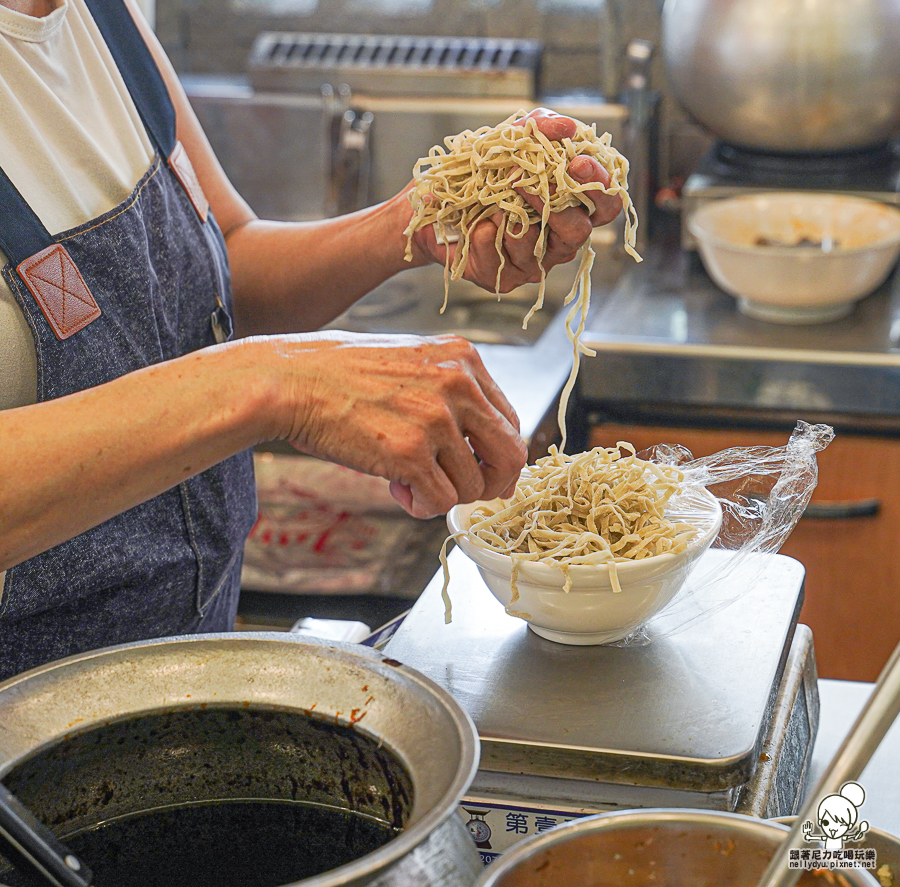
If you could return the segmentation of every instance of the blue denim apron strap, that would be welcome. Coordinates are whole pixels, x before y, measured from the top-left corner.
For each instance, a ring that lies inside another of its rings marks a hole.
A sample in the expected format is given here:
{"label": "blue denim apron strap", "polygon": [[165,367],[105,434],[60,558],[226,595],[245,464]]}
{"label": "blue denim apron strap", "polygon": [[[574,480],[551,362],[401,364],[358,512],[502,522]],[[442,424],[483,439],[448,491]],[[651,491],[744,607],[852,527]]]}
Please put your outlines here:
{"label": "blue denim apron strap", "polygon": [[79,331],[98,317],[102,312],[64,245],[57,243],[5,173],[0,168],[0,218],[7,220],[0,228],[0,246],[14,266],[58,338],[65,339]]}
{"label": "blue denim apron strap", "polygon": [[117,65],[148,132],[160,153],[165,158],[184,189],[202,222],[206,221],[209,207],[187,153],[176,138],[176,115],[163,78],[133,18],[122,0],[85,0],[88,7]]}
{"label": "blue denim apron strap", "polygon": [[8,220],[0,225],[0,247],[11,262],[15,265],[40,252],[54,243],[52,236],[4,172],[0,168],[0,219]]}
{"label": "blue denim apron strap", "polygon": [[176,145],[176,116],[163,78],[127,7],[122,0],[84,0],[104,39],[143,121],[148,133],[163,157],[169,158]]}

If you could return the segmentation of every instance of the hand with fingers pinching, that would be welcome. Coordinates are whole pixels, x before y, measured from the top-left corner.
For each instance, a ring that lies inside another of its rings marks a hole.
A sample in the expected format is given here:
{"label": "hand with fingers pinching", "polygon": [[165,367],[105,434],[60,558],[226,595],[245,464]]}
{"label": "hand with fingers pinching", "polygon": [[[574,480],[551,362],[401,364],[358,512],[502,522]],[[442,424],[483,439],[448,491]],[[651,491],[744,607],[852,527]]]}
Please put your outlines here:
{"label": "hand with fingers pinching", "polygon": [[485,369],[473,345],[461,337],[445,335],[432,337],[333,332],[272,339],[289,379],[280,388],[285,394],[278,435],[303,452],[390,480],[391,494],[410,515],[423,519],[443,513],[456,504],[511,495],[527,455],[515,411]]}

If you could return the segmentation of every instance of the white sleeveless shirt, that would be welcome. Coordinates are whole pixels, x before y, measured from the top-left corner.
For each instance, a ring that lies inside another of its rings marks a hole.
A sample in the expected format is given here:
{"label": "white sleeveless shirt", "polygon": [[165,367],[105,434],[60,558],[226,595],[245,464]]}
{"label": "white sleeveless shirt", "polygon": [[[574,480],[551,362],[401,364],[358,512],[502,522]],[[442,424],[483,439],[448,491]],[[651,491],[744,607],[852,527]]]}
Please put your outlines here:
{"label": "white sleeveless shirt", "polygon": [[[56,234],[100,216],[126,199],[151,163],[154,149],[112,57],[83,0],[59,0],[51,13],[39,19],[0,7],[0,166],[51,233]],[[32,333],[6,282],[0,276],[0,409],[30,404],[36,401],[36,360]],[[0,267],[8,261],[0,251]]]}

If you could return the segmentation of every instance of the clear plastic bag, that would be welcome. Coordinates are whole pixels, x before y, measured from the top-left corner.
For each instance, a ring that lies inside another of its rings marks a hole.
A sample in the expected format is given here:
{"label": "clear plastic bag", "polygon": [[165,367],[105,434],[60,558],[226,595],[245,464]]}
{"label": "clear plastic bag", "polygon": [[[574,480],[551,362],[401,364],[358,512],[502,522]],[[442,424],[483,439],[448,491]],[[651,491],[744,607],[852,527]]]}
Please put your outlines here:
{"label": "clear plastic bag", "polygon": [[751,590],[771,562],[768,556],[777,552],[798,522],[809,502],[818,480],[817,454],[833,440],[834,429],[824,424],[813,425],[800,421],[784,447],[735,447],[696,460],[684,446],[661,444],[639,454],[642,458],[659,463],[676,465],[684,472],[686,493],[707,489],[720,502],[723,514],[722,527],[711,549],[696,565],[679,593],[665,610],[623,640],[616,642],[616,646],[646,645],[658,639],[671,636],[725,608]]}

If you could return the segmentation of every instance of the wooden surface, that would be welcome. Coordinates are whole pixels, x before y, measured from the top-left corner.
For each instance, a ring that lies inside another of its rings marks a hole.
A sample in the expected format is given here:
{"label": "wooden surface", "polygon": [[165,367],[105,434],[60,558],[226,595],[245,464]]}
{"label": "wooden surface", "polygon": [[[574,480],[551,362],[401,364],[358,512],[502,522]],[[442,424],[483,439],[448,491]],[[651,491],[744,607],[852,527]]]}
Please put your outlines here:
{"label": "wooden surface", "polygon": [[[818,454],[819,482],[812,500],[814,504],[845,504],[878,499],[877,515],[837,519],[803,517],[780,551],[801,561],[807,570],[804,605],[800,619],[812,628],[820,677],[858,681],[874,681],[900,638],[900,440],[877,437],[838,435],[828,448]],[[591,428],[590,446],[613,446],[619,439],[631,442],[639,450],[660,443],[677,443],[688,447],[698,458],[732,446],[783,446],[788,438],[786,433],[741,429],[703,429],[602,423]]]}

